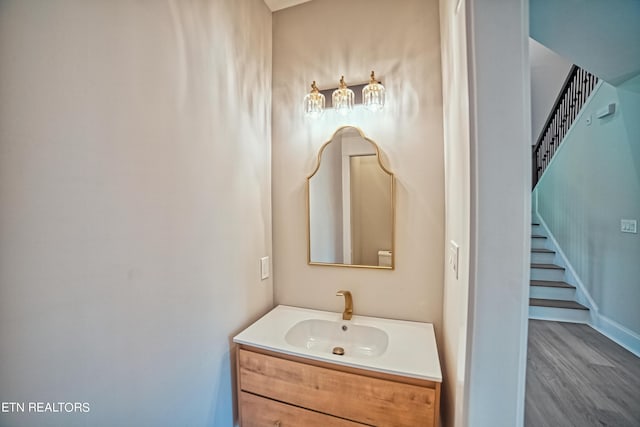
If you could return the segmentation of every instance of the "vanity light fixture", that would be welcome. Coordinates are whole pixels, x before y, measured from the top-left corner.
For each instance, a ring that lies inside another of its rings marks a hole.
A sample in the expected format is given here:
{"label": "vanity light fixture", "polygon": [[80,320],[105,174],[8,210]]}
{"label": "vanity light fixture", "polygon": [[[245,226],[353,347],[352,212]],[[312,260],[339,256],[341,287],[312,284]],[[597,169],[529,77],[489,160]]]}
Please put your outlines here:
{"label": "vanity light fixture", "polygon": [[323,114],[325,106],[325,97],[318,89],[314,80],[311,85],[311,89],[310,93],[305,96],[304,101],[304,105],[305,115],[312,118],[318,118]]}
{"label": "vanity light fixture", "polygon": [[372,71],[370,77],[370,82],[362,90],[363,105],[368,109],[373,112],[381,110],[384,106],[385,102],[385,89],[383,85],[375,79],[374,71]]}
{"label": "vanity light fixture", "polygon": [[[386,91],[381,82],[377,80],[374,71],[372,71],[369,82],[356,85],[348,88],[343,74],[339,83],[339,87],[335,88],[329,88],[322,90],[318,89],[314,80],[311,86],[311,92],[306,95],[304,99],[304,112],[307,117],[316,118],[320,117],[323,113],[325,108],[334,109],[340,114],[344,116],[353,110],[355,105],[361,104],[369,110],[375,112],[382,110],[384,107],[386,99]],[[327,106],[324,104],[329,97]]]}
{"label": "vanity light fixture", "polygon": [[332,97],[332,103],[333,107],[336,111],[342,115],[345,115],[352,111],[355,99],[355,95],[353,91],[347,87],[346,83],[343,75],[340,80],[340,86],[333,92]]}

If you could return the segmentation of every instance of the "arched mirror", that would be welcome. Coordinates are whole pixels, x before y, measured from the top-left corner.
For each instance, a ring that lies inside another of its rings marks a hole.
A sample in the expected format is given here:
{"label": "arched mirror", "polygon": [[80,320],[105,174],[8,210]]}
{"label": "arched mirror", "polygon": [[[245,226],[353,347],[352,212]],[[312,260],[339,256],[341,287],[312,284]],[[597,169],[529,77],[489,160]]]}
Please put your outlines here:
{"label": "arched mirror", "polygon": [[395,214],[394,175],[383,164],[378,146],[357,128],[349,126],[338,128],[329,141],[320,148],[315,169],[307,178],[308,244],[308,264],[394,269],[394,230]]}

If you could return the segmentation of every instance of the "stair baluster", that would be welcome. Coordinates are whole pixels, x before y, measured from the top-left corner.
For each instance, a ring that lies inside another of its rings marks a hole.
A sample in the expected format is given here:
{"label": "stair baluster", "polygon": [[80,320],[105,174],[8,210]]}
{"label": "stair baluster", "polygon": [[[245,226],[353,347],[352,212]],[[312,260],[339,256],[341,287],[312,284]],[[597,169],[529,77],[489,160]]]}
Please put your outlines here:
{"label": "stair baluster", "polygon": [[573,65],[553,106],[532,152],[533,184],[534,189],[560,145],[598,81],[596,76],[577,66]]}

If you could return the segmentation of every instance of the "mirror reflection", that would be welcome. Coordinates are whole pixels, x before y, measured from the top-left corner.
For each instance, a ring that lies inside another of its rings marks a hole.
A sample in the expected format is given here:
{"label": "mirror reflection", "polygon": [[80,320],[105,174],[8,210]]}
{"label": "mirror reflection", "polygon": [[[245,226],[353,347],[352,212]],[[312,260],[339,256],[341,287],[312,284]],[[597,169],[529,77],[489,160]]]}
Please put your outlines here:
{"label": "mirror reflection", "polygon": [[323,145],[319,152],[316,169],[307,179],[309,245],[308,250],[308,260],[310,264],[321,264],[392,269],[394,265],[393,245],[394,241],[394,175],[382,165],[378,146],[372,141],[364,136],[359,129],[347,126],[337,130],[329,141]]}

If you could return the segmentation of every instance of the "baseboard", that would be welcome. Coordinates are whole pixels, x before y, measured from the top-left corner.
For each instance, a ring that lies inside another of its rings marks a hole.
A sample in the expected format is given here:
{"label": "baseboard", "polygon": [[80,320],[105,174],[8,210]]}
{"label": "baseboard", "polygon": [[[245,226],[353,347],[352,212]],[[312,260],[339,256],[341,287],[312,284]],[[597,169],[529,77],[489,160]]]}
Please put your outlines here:
{"label": "baseboard", "polygon": [[590,326],[607,337],[632,353],[638,357],[640,357],[640,335],[639,335],[613,320],[605,316],[596,313],[592,318],[594,322]]}

